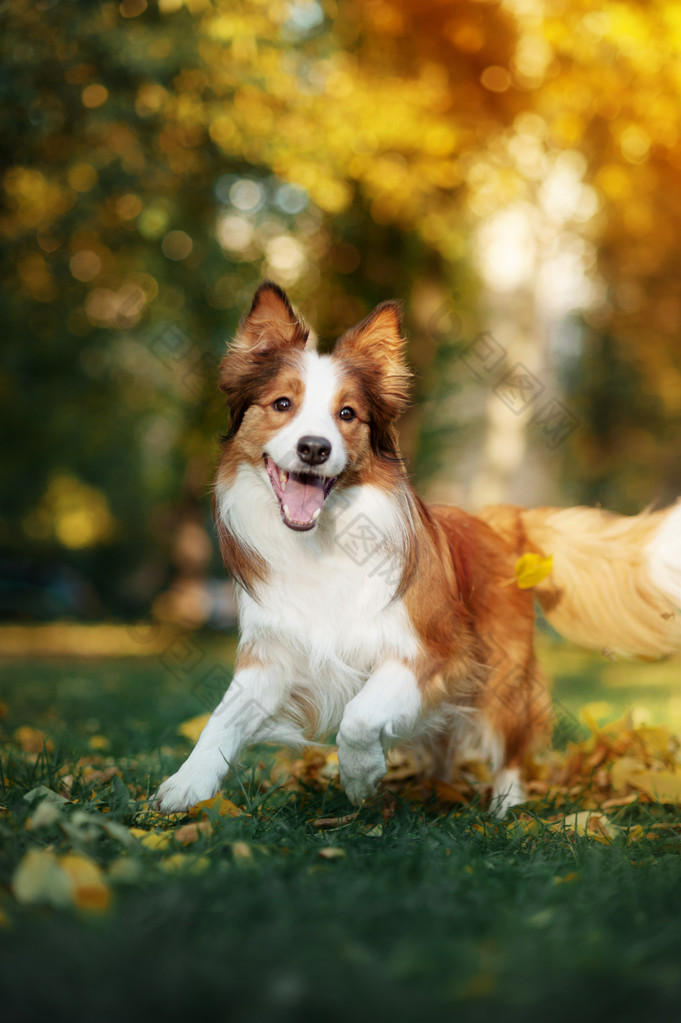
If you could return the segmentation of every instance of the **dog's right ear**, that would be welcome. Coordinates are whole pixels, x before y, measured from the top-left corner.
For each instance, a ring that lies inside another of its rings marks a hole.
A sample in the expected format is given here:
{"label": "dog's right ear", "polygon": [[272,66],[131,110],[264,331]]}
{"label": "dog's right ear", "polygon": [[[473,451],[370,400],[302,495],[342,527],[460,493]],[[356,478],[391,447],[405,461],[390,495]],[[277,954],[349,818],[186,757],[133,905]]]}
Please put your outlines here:
{"label": "dog's right ear", "polygon": [[275,371],[288,356],[304,348],[309,332],[303,321],[296,316],[284,291],[271,281],[265,281],[257,290],[249,313],[242,321],[233,342],[228,347],[219,369],[219,387],[226,397],[231,416],[228,438],[236,433],[248,408],[255,401],[267,374]]}
{"label": "dog's right ear", "polygon": [[310,333],[303,321],[296,316],[285,292],[278,285],[271,281],[265,281],[257,288],[249,314],[242,320],[230,351],[241,352],[264,352],[273,349],[285,349],[291,347],[303,348]]}

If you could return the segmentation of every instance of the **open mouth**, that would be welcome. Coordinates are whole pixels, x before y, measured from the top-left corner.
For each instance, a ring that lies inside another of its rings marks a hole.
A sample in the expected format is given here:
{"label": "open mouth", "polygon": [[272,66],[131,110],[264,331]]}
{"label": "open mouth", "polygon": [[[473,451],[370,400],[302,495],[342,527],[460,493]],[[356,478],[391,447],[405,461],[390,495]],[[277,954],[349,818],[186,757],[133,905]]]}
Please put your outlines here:
{"label": "open mouth", "polygon": [[284,523],[293,530],[304,531],[312,529],[320,516],[323,505],[337,478],[307,473],[288,472],[279,468],[269,456],[265,455],[265,466],[274,491],[279,501]]}

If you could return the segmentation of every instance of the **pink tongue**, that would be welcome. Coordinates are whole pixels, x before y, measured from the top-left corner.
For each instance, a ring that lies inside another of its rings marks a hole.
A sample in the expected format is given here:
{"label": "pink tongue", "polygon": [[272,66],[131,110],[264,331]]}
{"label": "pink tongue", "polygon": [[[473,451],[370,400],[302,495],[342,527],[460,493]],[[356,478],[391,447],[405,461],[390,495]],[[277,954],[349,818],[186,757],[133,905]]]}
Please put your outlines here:
{"label": "pink tongue", "polygon": [[310,477],[304,482],[290,475],[283,497],[283,504],[287,505],[289,511],[288,518],[292,521],[301,523],[310,522],[315,511],[321,509],[325,498],[322,480]]}

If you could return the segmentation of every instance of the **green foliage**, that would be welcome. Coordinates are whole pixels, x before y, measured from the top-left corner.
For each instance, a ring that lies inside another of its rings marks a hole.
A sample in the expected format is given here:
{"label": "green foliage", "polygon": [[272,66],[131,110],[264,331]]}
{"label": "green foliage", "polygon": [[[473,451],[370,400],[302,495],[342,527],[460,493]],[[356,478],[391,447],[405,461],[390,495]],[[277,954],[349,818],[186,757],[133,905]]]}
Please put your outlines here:
{"label": "green foliage", "polygon": [[[205,495],[224,418],[214,386],[216,362],[263,273],[286,285],[325,343],[388,296],[405,300],[418,403],[403,425],[404,446],[420,482],[436,476],[457,421],[451,365],[464,335],[445,331],[422,296],[427,284],[454,308],[449,323],[466,321],[469,341],[482,325],[471,245],[481,224],[513,204],[541,206],[543,180],[560,157],[581,170],[593,216],[565,223],[566,237],[588,254],[603,297],[589,311],[583,341],[585,376],[592,370],[602,335],[613,336],[619,360],[636,366],[637,387],[660,405],[638,404],[641,459],[625,464],[627,395],[592,383],[569,454],[588,479],[571,485],[577,500],[609,492],[616,507],[636,505],[633,493],[678,489],[672,432],[681,411],[677,264],[678,212],[668,201],[678,178],[678,81],[671,69],[680,45],[675,4],[579,3],[566,10],[539,3],[536,16],[499,4],[344,0],[336,4],[190,0],[102,2],[16,0],[4,14],[0,75],[0,126],[3,360],[0,376],[0,429],[4,437],[0,483],[0,551],[69,563],[97,585],[104,609],[127,612],[144,608],[169,574],[169,538],[190,505],[209,521]],[[591,447],[600,445],[598,411],[607,400],[624,425],[613,430],[612,453],[595,468]],[[140,564],[152,585],[131,580]],[[648,452],[654,445],[660,453],[653,473]]]}

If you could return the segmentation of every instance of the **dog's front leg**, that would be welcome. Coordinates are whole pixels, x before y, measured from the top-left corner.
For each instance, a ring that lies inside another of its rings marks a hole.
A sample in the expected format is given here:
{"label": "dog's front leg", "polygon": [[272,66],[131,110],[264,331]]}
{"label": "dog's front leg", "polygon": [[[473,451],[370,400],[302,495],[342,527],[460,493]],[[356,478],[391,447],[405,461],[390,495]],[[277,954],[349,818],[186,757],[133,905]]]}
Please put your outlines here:
{"label": "dog's front leg", "polygon": [[213,797],[243,746],[266,735],[271,725],[272,717],[280,708],[288,690],[273,669],[260,665],[252,665],[238,671],[220,703],[211,715],[193,751],[178,771],[161,784],[153,800],[160,811],[166,813],[184,811],[198,802]]}
{"label": "dog's front leg", "polygon": [[357,805],[374,792],[378,783],[386,771],[385,752],[391,741],[408,736],[421,713],[422,700],[416,677],[413,671],[403,663],[395,660],[386,662],[370,676],[362,689],[346,706],[338,733],[338,751],[341,781],[347,796],[353,804]]}

